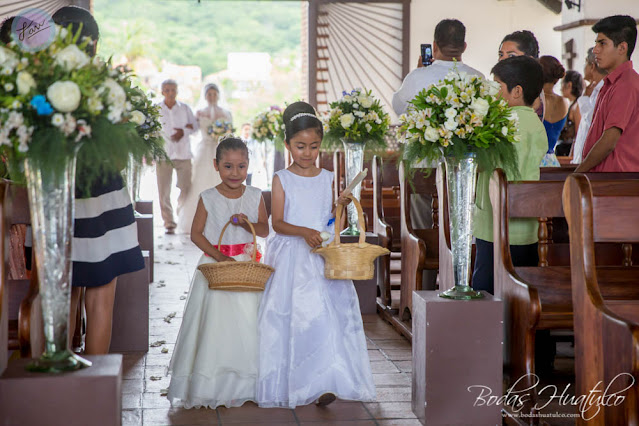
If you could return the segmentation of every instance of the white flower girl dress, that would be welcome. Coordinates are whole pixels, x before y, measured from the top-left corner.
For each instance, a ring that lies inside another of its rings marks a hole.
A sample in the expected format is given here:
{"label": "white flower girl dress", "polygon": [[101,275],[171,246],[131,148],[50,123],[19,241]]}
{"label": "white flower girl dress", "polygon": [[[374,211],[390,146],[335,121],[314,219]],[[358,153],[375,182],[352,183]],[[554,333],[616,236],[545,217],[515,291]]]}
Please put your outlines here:
{"label": "white flower girl dress", "polygon": [[[274,267],[275,271],[266,286],[259,312],[259,376],[257,392],[258,404],[262,407],[294,407],[311,403],[325,393],[332,393],[344,400],[371,401],[375,400],[375,391],[358,298],[352,280],[329,280],[324,277],[324,259],[319,255],[313,253],[302,237],[275,234],[267,242],[265,263]],[[284,222],[325,232],[332,208],[332,173],[325,170],[315,177],[303,177],[286,170],[277,171],[285,193]]]}
{"label": "white flower girl dress", "polygon": [[[172,404],[181,403],[187,408],[197,407],[240,406],[247,401],[255,401],[258,360],[257,335],[257,316],[262,292],[235,292],[210,290],[206,279],[197,268],[194,273],[174,353],[169,366],[171,380],[167,397]],[[262,192],[258,189],[247,185],[243,196],[237,199],[229,199],[220,194],[215,187],[202,192],[201,197],[208,214],[204,230],[205,237],[216,247],[223,227],[233,214],[244,213],[252,223],[257,222]],[[253,235],[240,227],[231,225],[225,230],[222,245],[232,245],[253,242]],[[197,264],[214,263],[214,259],[203,254]]]}

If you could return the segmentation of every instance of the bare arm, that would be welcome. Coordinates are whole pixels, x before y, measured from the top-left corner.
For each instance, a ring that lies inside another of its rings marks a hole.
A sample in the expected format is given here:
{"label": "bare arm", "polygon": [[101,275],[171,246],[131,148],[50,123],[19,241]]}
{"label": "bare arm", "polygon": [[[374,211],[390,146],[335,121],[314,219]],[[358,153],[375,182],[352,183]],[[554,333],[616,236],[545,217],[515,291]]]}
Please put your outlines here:
{"label": "bare arm", "polygon": [[234,261],[234,259],[223,254],[209,242],[207,238],[203,234],[204,229],[207,217],[207,212],[203,204],[202,199],[199,199],[191,230],[191,241],[205,253],[212,257],[218,262],[225,261]]}
{"label": "bare arm", "polygon": [[286,222],[283,219],[285,200],[285,194],[278,175],[273,177],[272,188],[272,212],[271,210],[273,228],[276,232],[284,235],[299,236],[305,239],[305,240],[310,247],[315,247],[321,244],[323,241],[320,235],[320,232],[309,228],[293,225]]}
{"label": "bare arm", "polygon": [[581,164],[576,168],[575,172],[580,173],[587,172],[602,162],[614,149],[621,135],[621,130],[615,126],[605,130],[600,139],[595,144]]}
{"label": "bare arm", "polygon": [[[257,236],[264,238],[268,236],[269,232],[268,221],[268,216],[264,200],[261,196],[260,199],[260,203],[258,213],[258,220],[256,223],[252,223],[254,229]],[[236,214],[231,217],[231,221],[234,226],[239,226],[246,230],[247,232],[251,233],[251,229],[247,223],[240,218],[248,219],[246,215],[242,214]]]}

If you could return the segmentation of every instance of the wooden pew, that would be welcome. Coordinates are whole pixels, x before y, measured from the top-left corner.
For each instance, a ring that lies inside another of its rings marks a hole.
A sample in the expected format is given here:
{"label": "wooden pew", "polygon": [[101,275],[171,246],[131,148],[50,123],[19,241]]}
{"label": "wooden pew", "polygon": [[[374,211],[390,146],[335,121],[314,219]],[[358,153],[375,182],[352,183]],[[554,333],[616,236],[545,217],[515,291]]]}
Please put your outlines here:
{"label": "wooden pew", "polygon": [[[556,254],[561,251],[562,244],[554,244],[547,238],[549,218],[564,217],[561,199],[564,181],[529,181],[508,183],[503,170],[496,170],[490,183],[490,195],[493,209],[494,271],[495,295],[504,301],[505,350],[504,359],[512,383],[521,378],[518,389],[532,388],[534,384],[535,364],[535,335],[538,330],[572,329],[572,305],[570,268],[569,263],[562,263],[566,257]],[[522,218],[533,217],[540,218],[539,235],[539,267],[513,267],[510,255],[508,233],[508,218]],[[597,246],[598,262],[602,265],[620,265],[631,260],[619,244],[602,244]],[[533,390],[530,406],[534,405],[536,394]],[[606,174],[596,174],[595,179],[604,179]],[[633,178],[639,178],[639,174],[632,174]]]}
{"label": "wooden pew", "polygon": [[[413,177],[410,182],[404,176],[404,164],[402,163],[399,170],[400,180],[401,208],[401,284],[399,314],[400,320],[405,321],[410,319],[412,310],[412,291],[422,290],[423,270],[437,271],[439,267],[438,256],[439,249],[438,242],[438,200],[434,169],[427,178],[425,174],[429,169],[415,168]],[[411,220],[411,198],[412,194],[427,194],[432,196],[432,205],[433,229],[414,229]]]}
{"label": "wooden pew", "polygon": [[380,262],[380,272],[381,276],[380,287],[381,308],[386,309],[392,309],[392,296],[391,291],[394,286],[398,286],[401,279],[401,265],[398,269],[394,266],[400,261],[401,251],[401,227],[399,193],[399,176],[396,156],[383,159],[375,155],[372,162],[373,196],[372,229],[380,238],[380,244],[391,251],[391,256],[385,256]]}
{"label": "wooden pew", "polygon": [[42,317],[39,295],[39,288],[34,255],[32,259],[32,274],[28,278],[24,270],[15,266],[19,264],[24,269],[24,265],[21,261],[24,257],[24,230],[30,222],[29,204],[26,187],[5,182],[0,183],[4,187],[3,220],[3,243],[9,258],[4,264],[10,266],[2,271],[8,302],[7,308],[9,332],[8,337],[8,350],[19,350],[21,357],[36,357],[42,352],[44,343]]}
{"label": "wooden pew", "polygon": [[[574,313],[575,345],[576,395],[588,395],[592,389],[604,390],[610,385],[606,395],[618,392],[623,399],[613,398],[614,404],[601,405],[599,414],[592,410],[577,419],[576,425],[622,425],[639,424],[639,267],[629,265],[624,269],[604,270],[596,267],[597,255],[594,244],[602,242],[624,242],[625,251],[631,249],[630,243],[639,242],[639,180],[590,182],[585,175],[576,174],[569,177],[564,186],[563,203],[570,226],[572,297]],[[610,283],[606,280],[612,275],[617,292],[610,292]]]}

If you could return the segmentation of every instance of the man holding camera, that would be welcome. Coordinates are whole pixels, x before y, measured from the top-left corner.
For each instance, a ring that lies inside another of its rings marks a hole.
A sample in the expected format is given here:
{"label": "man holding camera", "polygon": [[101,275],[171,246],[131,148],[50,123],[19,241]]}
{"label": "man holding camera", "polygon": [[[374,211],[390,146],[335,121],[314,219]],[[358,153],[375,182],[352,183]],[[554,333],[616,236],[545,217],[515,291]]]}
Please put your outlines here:
{"label": "man holding camera", "polygon": [[456,66],[458,71],[471,75],[476,75],[483,78],[483,73],[462,63],[462,55],[466,48],[465,36],[466,28],[458,19],[446,19],[439,22],[435,29],[432,50],[432,58],[420,56],[418,67],[406,76],[400,89],[393,95],[392,104],[394,111],[399,115],[405,113],[409,103],[418,93],[441,80]]}

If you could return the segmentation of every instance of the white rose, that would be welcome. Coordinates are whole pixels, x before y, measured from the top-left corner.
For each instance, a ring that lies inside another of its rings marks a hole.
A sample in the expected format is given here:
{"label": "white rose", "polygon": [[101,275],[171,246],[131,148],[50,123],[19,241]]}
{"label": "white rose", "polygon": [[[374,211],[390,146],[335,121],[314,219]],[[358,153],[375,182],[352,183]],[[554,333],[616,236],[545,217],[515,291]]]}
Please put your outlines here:
{"label": "white rose", "polygon": [[130,121],[131,121],[138,125],[142,125],[145,121],[146,119],[145,115],[141,112],[136,110],[131,113],[131,116]]}
{"label": "white rose", "polygon": [[485,87],[485,91],[491,96],[495,96],[499,92],[501,87],[500,84],[494,81],[485,81],[484,83]]}
{"label": "white rose", "polygon": [[475,98],[472,102],[470,106],[470,107],[477,115],[482,117],[486,115],[489,109],[489,104],[485,99],[481,98]]}
{"label": "white rose", "polygon": [[505,126],[503,126],[501,130],[501,133],[505,136],[507,136],[508,132],[508,128]]}
{"label": "white rose", "polygon": [[103,84],[102,87],[108,90],[107,101],[108,105],[113,105],[120,106],[123,110],[126,103],[126,94],[123,88],[114,80],[108,77]]}
{"label": "white rose", "polygon": [[359,102],[363,108],[369,108],[371,107],[373,103],[373,99],[371,97],[365,96],[360,96],[359,98]]}
{"label": "white rose", "polygon": [[353,114],[351,113],[347,113],[349,114],[345,114],[340,117],[340,122],[343,128],[349,128],[353,123],[355,119]]}
{"label": "white rose", "polygon": [[457,115],[457,111],[456,109],[452,107],[445,110],[445,115],[449,120],[455,118]]}
{"label": "white rose", "polygon": [[22,71],[17,74],[16,81],[17,88],[20,95],[27,95],[32,89],[36,87],[36,83],[32,75],[26,71]]}
{"label": "white rose", "polygon": [[71,112],[77,109],[80,103],[81,97],[80,89],[77,84],[71,81],[59,81],[52,84],[47,90],[47,97],[53,107],[57,110],[63,112]]}
{"label": "white rose", "polygon": [[424,135],[425,139],[432,142],[436,142],[439,138],[439,132],[434,128],[430,126],[429,126],[424,130]]}
{"label": "white rose", "polygon": [[3,47],[0,47],[0,66],[1,66],[12,71],[19,62],[17,54],[11,50],[7,49]]}
{"label": "white rose", "polygon": [[448,130],[451,131],[455,130],[458,126],[458,123],[453,119],[449,119],[444,123],[444,127]]}
{"label": "white rose", "polygon": [[80,68],[86,65],[90,62],[89,56],[78,48],[76,44],[72,44],[67,46],[58,52],[54,55],[53,55],[55,59],[54,63],[63,67],[68,71]]}

